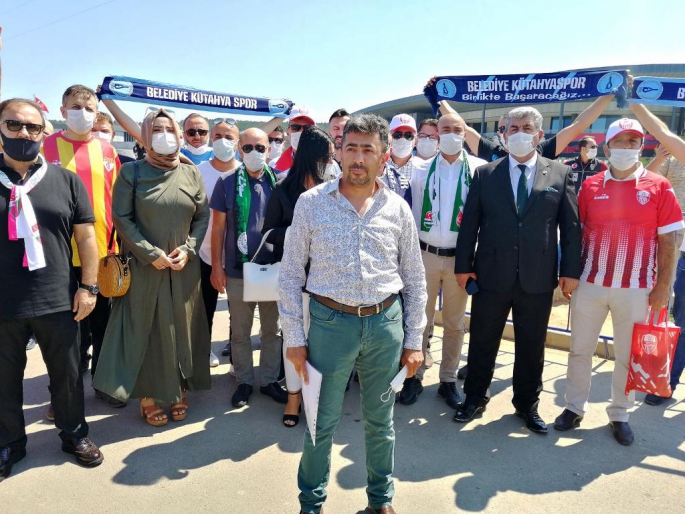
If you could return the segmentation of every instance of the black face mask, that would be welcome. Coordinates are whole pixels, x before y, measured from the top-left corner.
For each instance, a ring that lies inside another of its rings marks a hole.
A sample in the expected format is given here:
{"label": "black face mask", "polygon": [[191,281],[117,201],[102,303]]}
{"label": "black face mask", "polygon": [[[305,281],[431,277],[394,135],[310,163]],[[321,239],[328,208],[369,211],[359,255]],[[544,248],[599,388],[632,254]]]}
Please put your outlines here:
{"label": "black face mask", "polygon": [[10,138],[0,131],[0,136],[2,140],[3,151],[7,156],[16,161],[23,162],[30,162],[36,159],[40,151],[42,141],[34,141],[22,138]]}

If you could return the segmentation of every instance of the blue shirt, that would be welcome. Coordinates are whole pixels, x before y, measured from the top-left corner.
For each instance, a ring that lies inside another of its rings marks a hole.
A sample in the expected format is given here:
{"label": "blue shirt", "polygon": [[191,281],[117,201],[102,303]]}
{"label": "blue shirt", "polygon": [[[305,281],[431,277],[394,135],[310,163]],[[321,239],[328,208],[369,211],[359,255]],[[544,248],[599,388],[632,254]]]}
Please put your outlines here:
{"label": "blue shirt", "polygon": [[190,159],[194,163],[192,164],[198,165],[210,159],[214,156],[211,148],[206,152],[202,154],[198,155],[193,154],[186,148],[181,148],[181,153]]}

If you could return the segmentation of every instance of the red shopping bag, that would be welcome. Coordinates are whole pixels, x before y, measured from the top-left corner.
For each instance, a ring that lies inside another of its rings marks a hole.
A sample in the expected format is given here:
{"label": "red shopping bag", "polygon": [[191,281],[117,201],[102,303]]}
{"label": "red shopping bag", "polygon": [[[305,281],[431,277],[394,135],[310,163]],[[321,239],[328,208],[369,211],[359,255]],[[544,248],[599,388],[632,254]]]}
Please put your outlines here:
{"label": "red shopping bag", "polygon": [[680,329],[672,323],[668,322],[668,309],[661,310],[657,324],[654,324],[654,317],[650,309],[645,323],[634,323],[632,339],[631,353],[628,370],[628,376],[625,391],[626,396],[632,390],[639,391],[664,397],[670,397],[672,393],[670,383],[671,367]]}

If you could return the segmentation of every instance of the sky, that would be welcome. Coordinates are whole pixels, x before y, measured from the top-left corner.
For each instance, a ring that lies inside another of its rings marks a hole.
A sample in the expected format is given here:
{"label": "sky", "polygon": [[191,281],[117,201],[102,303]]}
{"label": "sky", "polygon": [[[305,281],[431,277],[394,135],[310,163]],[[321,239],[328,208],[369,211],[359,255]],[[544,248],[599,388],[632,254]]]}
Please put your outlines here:
{"label": "sky", "polygon": [[[313,109],[317,122],[327,122],[330,113],[342,106],[351,112],[375,104],[421,93],[426,80],[435,75],[464,75],[528,73],[631,64],[685,63],[685,49],[682,42],[682,22],[685,18],[685,2],[670,0],[574,0],[566,3],[554,0],[444,0],[440,2],[409,0],[251,0],[245,1],[223,0],[1,0],[0,9],[2,31],[2,98],[38,96],[49,107],[51,119],[59,118],[62,91],[76,82],[95,88],[106,75],[120,75],[240,95],[288,98]],[[143,118],[145,105],[122,101],[121,107],[136,119]],[[182,116],[190,111],[176,110]]]}

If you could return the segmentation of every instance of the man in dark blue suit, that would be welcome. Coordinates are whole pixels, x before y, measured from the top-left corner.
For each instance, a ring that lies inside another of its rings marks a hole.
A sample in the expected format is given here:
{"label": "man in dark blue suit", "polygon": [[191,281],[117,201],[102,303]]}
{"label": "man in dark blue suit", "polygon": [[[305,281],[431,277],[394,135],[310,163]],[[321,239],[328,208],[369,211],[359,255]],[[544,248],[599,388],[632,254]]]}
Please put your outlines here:
{"label": "man in dark blue suit", "polygon": [[[547,427],[537,411],[542,383],[544,348],[554,289],[558,284],[568,298],[577,285],[580,274],[581,235],[577,202],[571,169],[539,155],[535,149],[543,135],[541,114],[533,107],[519,107],[510,111],[506,117],[505,137],[510,155],[476,169],[468,195],[456,249],[455,272],[459,286],[465,287],[469,279],[476,280],[479,290],[472,299],[471,332],[468,360],[469,371],[464,388],[466,399],[454,416],[456,422],[468,422],[485,409],[488,401],[487,391],[492,379],[499,345],[510,309],[513,315],[515,339],[515,358],[513,382],[514,395],[512,400],[518,416],[524,419],[527,427],[536,433],[547,433]],[[558,242],[561,249],[561,261],[558,269]]]}

